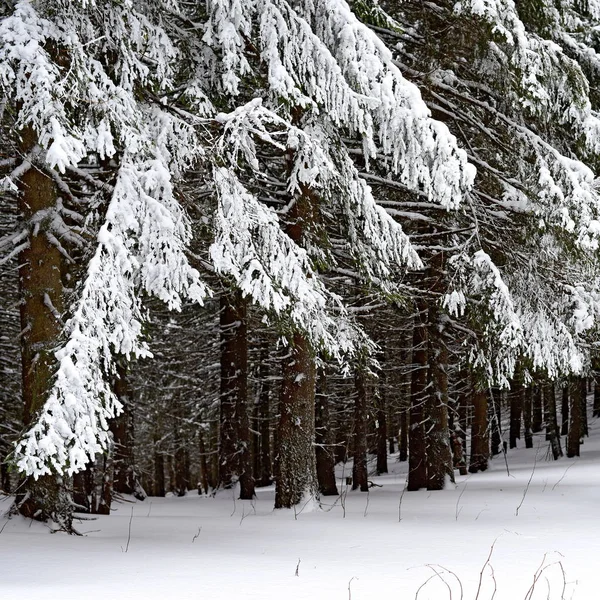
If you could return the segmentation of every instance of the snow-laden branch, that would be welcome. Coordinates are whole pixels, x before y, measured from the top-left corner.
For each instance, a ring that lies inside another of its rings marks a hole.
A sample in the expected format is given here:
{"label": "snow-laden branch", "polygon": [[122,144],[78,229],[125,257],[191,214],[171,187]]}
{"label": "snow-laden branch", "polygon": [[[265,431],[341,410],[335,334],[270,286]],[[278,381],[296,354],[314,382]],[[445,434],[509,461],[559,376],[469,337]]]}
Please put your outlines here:
{"label": "snow-laden branch", "polygon": [[151,355],[142,337],[142,325],[145,315],[141,303],[140,291],[156,296],[173,309],[179,309],[184,297],[202,303],[208,292],[197,271],[188,266],[184,251],[190,235],[189,223],[174,198],[170,174],[163,164],[156,159],[138,163],[125,163],[120,169],[104,224],[98,235],[98,247],[90,262],[74,313],[66,325],[66,344],[56,353],[59,363],[53,388],[37,419],[17,445],[14,456],[18,469],[35,477],[52,472],[74,473],[82,469],[99,452],[106,450],[110,442],[108,420],[116,416],[122,407],[108,383],[115,372],[114,356],[119,355],[142,357]]}

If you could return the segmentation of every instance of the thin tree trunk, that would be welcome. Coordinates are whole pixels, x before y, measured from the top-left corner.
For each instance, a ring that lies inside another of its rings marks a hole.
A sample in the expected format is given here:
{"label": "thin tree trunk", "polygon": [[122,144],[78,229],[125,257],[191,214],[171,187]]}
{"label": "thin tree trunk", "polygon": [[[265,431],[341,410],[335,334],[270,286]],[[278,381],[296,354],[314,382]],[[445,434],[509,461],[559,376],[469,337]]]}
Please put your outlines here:
{"label": "thin tree trunk", "polygon": [[470,386],[468,373],[462,372],[458,375],[463,389],[459,391],[456,406],[456,412],[451,433],[452,437],[453,463],[455,468],[459,469],[459,475],[467,475],[468,471],[466,458],[467,454],[466,442],[467,436],[467,422],[469,395],[468,391]]}
{"label": "thin tree trunk", "polygon": [[469,472],[474,473],[480,471],[484,471],[488,468],[489,450],[489,433],[488,424],[487,395],[485,391],[479,390],[474,387],[473,392],[473,419],[471,427],[471,452],[469,468]]}
{"label": "thin tree trunk", "polygon": [[335,476],[335,459],[333,449],[333,432],[330,425],[329,412],[329,402],[327,392],[326,376],[324,369],[320,369],[317,380],[317,386],[315,400],[315,424],[316,446],[315,451],[317,478],[320,493],[325,496],[338,495],[338,491]]}
{"label": "thin tree trunk", "polygon": [[271,454],[270,431],[270,398],[271,394],[270,371],[268,359],[269,351],[268,343],[265,341],[261,344],[260,355],[260,361],[258,374],[259,382],[258,402],[255,406],[255,430],[259,433],[256,437],[255,470],[255,486],[266,486],[272,484],[272,469]]}
{"label": "thin tree trunk", "polygon": [[252,499],[254,495],[254,484],[250,451],[249,420],[247,409],[247,329],[246,302],[237,290],[221,297],[220,323],[221,333],[220,442],[219,452],[220,482],[225,487],[231,487],[239,477],[241,499]]}
{"label": "thin tree trunk", "polygon": [[543,429],[543,393],[541,384],[537,384],[532,391],[532,419],[531,428],[533,433],[540,433]]}
{"label": "thin tree trunk", "polygon": [[600,371],[596,370],[594,372],[594,389],[593,412],[593,417],[600,417]]}
{"label": "thin tree trunk", "polygon": [[560,439],[560,434],[557,420],[556,403],[556,393],[554,383],[549,383],[544,386],[543,394],[544,394],[546,418],[547,438],[549,440],[554,460],[556,460],[562,456],[563,456]]}
{"label": "thin tree trunk", "polygon": [[492,456],[496,456],[502,452],[501,412],[502,393],[500,389],[495,388],[491,390],[491,401],[489,409],[490,414],[489,414],[491,426],[491,452]]}
{"label": "thin tree trunk", "polygon": [[569,406],[570,402],[569,397],[569,390],[570,386],[568,382],[563,384],[562,392],[561,415],[561,435],[565,436],[568,435],[569,425]]}
{"label": "thin tree trunk", "polygon": [[532,424],[531,426],[532,418],[532,391],[531,387],[523,387],[521,390],[522,403],[523,409],[523,421],[524,429],[525,447],[529,449],[533,447]]}
{"label": "thin tree trunk", "polygon": [[208,494],[210,489],[209,484],[209,471],[204,438],[204,433],[202,429],[198,429],[198,447],[200,455],[200,463],[199,468],[200,472],[199,483],[199,488],[198,490],[199,494]]}
{"label": "thin tree trunk", "polygon": [[580,445],[582,434],[582,392],[582,381],[579,377],[572,381],[571,386],[569,413],[569,427],[567,439],[567,457],[571,458],[580,455]]}
{"label": "thin tree trunk", "polygon": [[355,373],[355,396],[353,430],[353,455],[352,490],[359,488],[363,492],[368,491],[367,456],[367,427],[366,423],[367,413],[367,379],[362,365],[357,365]]}
{"label": "thin tree trunk", "polygon": [[510,417],[509,440],[509,448],[512,449],[517,448],[517,440],[520,439],[521,423],[521,418],[523,407],[523,394],[522,392],[523,388],[522,384],[515,380],[513,383],[513,387],[509,393],[510,403]]}
{"label": "thin tree trunk", "polygon": [[388,438],[387,415],[387,410],[384,391],[380,387],[378,396],[376,398],[377,411],[375,424],[376,428],[377,450],[377,463],[376,470],[378,475],[388,473]]}
{"label": "thin tree trunk", "polygon": [[427,328],[424,322],[427,314],[427,304],[420,299],[417,304],[418,313],[415,318],[413,330],[413,354],[411,380],[411,396],[409,434],[409,467],[407,489],[413,491],[428,487],[427,468],[427,455],[426,436],[424,424],[424,405],[426,401],[428,376],[427,337]]}
{"label": "thin tree trunk", "polygon": [[588,437],[589,433],[587,413],[587,402],[588,382],[588,378],[581,378],[581,392],[580,390],[581,397],[581,424],[582,432],[581,430],[582,437]]}

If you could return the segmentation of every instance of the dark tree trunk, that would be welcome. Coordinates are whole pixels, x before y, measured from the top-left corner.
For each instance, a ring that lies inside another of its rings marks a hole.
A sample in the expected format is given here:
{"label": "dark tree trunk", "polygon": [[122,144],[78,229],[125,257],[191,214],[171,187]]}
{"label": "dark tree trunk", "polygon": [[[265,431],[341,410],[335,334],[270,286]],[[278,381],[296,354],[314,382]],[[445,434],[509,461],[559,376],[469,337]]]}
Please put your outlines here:
{"label": "dark tree trunk", "polygon": [[200,455],[199,474],[199,485],[198,494],[208,494],[210,490],[209,479],[209,470],[206,452],[206,448],[204,438],[204,431],[201,429],[198,430],[198,447]]}
{"label": "dark tree trunk", "polygon": [[409,408],[407,407],[401,410],[399,421],[399,437],[398,441],[399,449],[398,447],[399,452],[398,461],[403,462],[408,460],[408,449],[409,427]]}
{"label": "dark tree trunk", "polygon": [[420,299],[417,304],[418,312],[415,318],[413,330],[413,352],[411,382],[411,397],[409,427],[409,467],[407,489],[412,492],[428,486],[427,469],[427,453],[426,436],[424,424],[424,405],[427,401],[428,366],[427,345],[427,328],[425,323],[428,306]]}
{"label": "dark tree trunk", "polygon": [[513,381],[513,386],[509,393],[510,405],[510,417],[509,440],[509,445],[510,449],[517,448],[517,440],[520,439],[521,423],[521,418],[523,407],[523,385],[517,381]]}
{"label": "dark tree trunk", "polygon": [[377,463],[376,470],[378,475],[388,473],[388,440],[387,413],[385,400],[385,396],[381,390],[377,400],[376,398],[377,408],[376,419],[375,426],[376,424],[377,454]]}
{"label": "dark tree trunk", "polygon": [[531,428],[533,433],[540,433],[543,429],[543,393],[541,384],[537,384],[534,388],[532,394],[533,401],[532,408],[532,421]]}
{"label": "dark tree trunk", "polygon": [[123,412],[111,422],[110,429],[113,436],[114,446],[113,465],[114,475],[113,490],[119,494],[133,494],[138,500],[142,500],[147,496],[140,482],[135,466],[134,451],[134,425],[131,395],[128,383],[127,368],[120,360],[117,364],[117,375],[113,383],[113,390],[123,406]]}
{"label": "dark tree trunk", "polygon": [[560,439],[560,433],[557,420],[555,386],[553,383],[549,383],[544,386],[543,392],[544,396],[546,417],[547,438],[550,443],[554,461],[563,456]]}
{"label": "dark tree trunk", "polygon": [[159,430],[160,432],[160,424],[156,430],[154,436],[153,453],[154,475],[154,496],[164,497],[166,492],[165,471],[165,466],[164,455],[159,447],[160,439]]}
{"label": "dark tree trunk", "polygon": [[302,334],[295,333],[288,354],[283,360],[283,368],[279,406],[280,417],[278,429],[278,450],[276,460],[276,487],[275,508],[290,508],[304,500],[317,495],[317,482],[314,447],[315,435],[314,409],[315,401],[315,362],[308,342]]}
{"label": "dark tree trunk", "polygon": [[466,458],[467,454],[466,442],[467,436],[467,423],[469,396],[469,375],[461,371],[459,378],[463,389],[459,391],[456,403],[456,408],[451,430],[452,440],[453,462],[455,468],[459,469],[459,475],[467,475],[467,462]]}
{"label": "dark tree trunk", "polygon": [[488,468],[489,450],[489,438],[487,400],[487,395],[485,391],[479,390],[474,387],[473,392],[473,418],[471,428],[471,452],[469,468],[469,472],[474,473],[480,471],[484,471]]}
{"label": "dark tree trunk", "polygon": [[338,495],[338,491],[335,476],[335,461],[333,444],[334,439],[329,417],[329,402],[327,392],[326,374],[321,368],[317,380],[315,414],[315,424],[316,446],[315,452],[317,477],[320,494],[324,496]]}
{"label": "dark tree trunk", "polygon": [[[38,411],[44,406],[51,388],[56,362],[54,354],[62,328],[61,317],[63,310],[63,291],[61,279],[61,254],[57,247],[51,243],[45,235],[43,218],[39,232],[34,230],[34,220],[45,214],[50,215],[56,210],[57,194],[53,181],[34,165],[22,176],[19,186],[19,210],[25,224],[30,230],[28,245],[19,255],[19,271],[22,379],[22,389],[24,406],[23,419],[26,428],[32,424]],[[16,508],[24,516],[42,521],[54,520],[61,528],[72,532],[72,502],[60,476],[52,474],[35,479],[30,477],[20,485],[16,498]],[[37,145],[37,136],[31,128],[22,131],[20,149],[25,156]]]}
{"label": "dark tree trunk", "polygon": [[358,488],[362,491],[368,491],[367,452],[367,381],[366,374],[363,369],[362,365],[357,365],[355,375],[355,396],[353,430],[353,459],[352,482],[352,489],[354,490]]}
{"label": "dark tree trunk", "polygon": [[532,421],[532,387],[523,387],[521,392],[522,396],[523,414],[524,435],[526,448],[533,448]]}
{"label": "dark tree trunk", "polygon": [[594,374],[594,388],[593,411],[593,417],[600,417],[600,371],[595,369]]}
{"label": "dark tree trunk", "polygon": [[489,408],[489,414],[491,426],[491,452],[492,456],[496,456],[502,452],[501,412],[502,394],[501,390],[494,388],[491,392],[491,400]]}
{"label": "dark tree trunk", "polygon": [[249,430],[249,420],[247,406],[247,357],[248,356],[246,302],[239,291],[233,291],[221,297],[220,323],[221,341],[220,433],[219,461],[220,471],[220,482],[223,487],[231,487],[239,477],[241,499],[252,499],[254,495],[254,482],[251,465]]}
{"label": "dark tree trunk", "polygon": [[565,436],[568,434],[569,426],[569,403],[570,405],[569,396],[569,382],[563,384],[562,392],[561,415],[561,435]]}
{"label": "dark tree trunk", "polygon": [[567,439],[567,457],[571,458],[580,455],[580,446],[582,434],[582,392],[583,384],[581,378],[576,378],[571,382],[569,414],[569,427]]}
{"label": "dark tree trunk", "polygon": [[[454,482],[453,458],[450,443],[448,417],[448,353],[444,338],[444,327],[438,311],[437,304],[431,303],[428,312],[429,319],[428,334],[429,385],[426,421],[427,490],[439,490],[443,489],[447,480]],[[437,269],[434,275],[439,276]]]}
{"label": "dark tree trunk", "polygon": [[581,378],[581,392],[580,390],[581,397],[581,426],[582,430],[581,432],[582,438],[589,436],[588,420],[587,415],[587,402],[588,382],[588,378]]}
{"label": "dark tree trunk", "polygon": [[271,454],[270,431],[270,397],[271,393],[270,372],[268,360],[268,343],[263,343],[261,347],[259,369],[258,373],[259,383],[258,401],[255,407],[255,429],[258,433],[256,438],[254,462],[255,466],[254,470],[256,479],[255,486],[266,486],[272,484],[272,469]]}

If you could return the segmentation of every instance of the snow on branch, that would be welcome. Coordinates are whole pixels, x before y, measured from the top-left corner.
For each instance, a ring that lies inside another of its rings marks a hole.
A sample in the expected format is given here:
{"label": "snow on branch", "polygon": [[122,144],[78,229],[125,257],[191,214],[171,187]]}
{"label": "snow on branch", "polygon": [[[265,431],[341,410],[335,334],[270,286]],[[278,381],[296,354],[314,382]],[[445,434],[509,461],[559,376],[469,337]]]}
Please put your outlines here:
{"label": "snow on branch", "polygon": [[219,115],[218,120],[224,124],[224,131],[217,145],[220,155],[224,157],[231,166],[236,165],[241,154],[252,169],[259,170],[254,137],[283,151],[292,151],[292,162],[287,182],[287,189],[291,196],[301,194],[303,185],[315,191],[329,210],[339,213],[348,249],[368,281],[378,285],[387,292],[393,291],[395,286],[394,280],[400,269],[422,269],[422,263],[402,227],[375,201],[370,188],[358,172],[344,146],[318,123],[311,121],[302,129],[294,126],[263,106],[260,99],[256,99],[226,115]]}
{"label": "snow on branch", "polygon": [[188,265],[184,252],[190,234],[189,223],[173,196],[170,174],[161,162],[155,159],[136,164],[126,162],[120,169],[104,224],[98,235],[98,247],[90,262],[74,313],[66,327],[66,344],[56,353],[59,363],[53,388],[35,423],[18,443],[15,452],[15,461],[20,470],[35,477],[52,472],[74,473],[84,468],[96,453],[106,450],[110,442],[108,420],[118,415],[122,407],[108,383],[115,372],[114,355],[143,357],[151,355],[142,337],[142,325],[145,315],[141,304],[140,289],[163,300],[171,308],[179,310],[183,297],[202,303],[209,291],[199,278],[199,273]]}
{"label": "snow on branch", "polygon": [[222,167],[215,169],[213,177],[218,199],[218,205],[214,218],[215,239],[210,249],[210,254],[217,272],[232,278],[242,293],[264,309],[272,312],[279,318],[285,317],[298,329],[305,333],[314,347],[323,349],[337,359],[353,354],[359,346],[372,346],[360,328],[349,319],[340,298],[328,290],[313,267],[307,251],[295,244],[284,232],[275,212],[262,204],[244,187],[231,170]]}
{"label": "snow on branch", "polygon": [[[402,182],[411,189],[420,189],[430,200],[451,208],[458,206],[464,193],[472,186],[475,170],[445,125],[433,120],[416,86],[406,80],[393,62],[391,54],[376,34],[358,20],[344,0],[318,0],[290,3],[285,0],[257,0],[243,4],[238,0],[210,0],[209,9],[211,15],[205,40],[210,47],[221,53],[225,64],[224,87],[232,95],[239,93],[239,82],[251,69],[244,55],[245,41],[254,40],[267,66],[267,82],[272,104],[279,106],[283,100],[288,106],[303,107],[337,128],[345,128],[351,135],[360,136],[367,161],[381,151],[388,156],[393,170]],[[257,33],[252,29],[255,18],[259,20]]]}

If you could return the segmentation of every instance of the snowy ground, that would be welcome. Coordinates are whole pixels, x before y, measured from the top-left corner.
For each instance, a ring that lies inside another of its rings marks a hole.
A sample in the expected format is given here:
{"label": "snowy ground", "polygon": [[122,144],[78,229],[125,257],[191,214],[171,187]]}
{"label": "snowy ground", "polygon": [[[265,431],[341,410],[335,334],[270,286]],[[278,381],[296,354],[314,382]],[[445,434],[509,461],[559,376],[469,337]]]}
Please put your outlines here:
{"label": "snowy ground", "polygon": [[[390,461],[391,474],[373,479],[378,485],[370,493],[348,492],[343,503],[327,497],[322,510],[272,511],[274,489],[261,489],[255,502],[234,501],[232,493],[223,493],[212,499],[191,494],[183,498],[151,498],[143,502],[119,504],[112,515],[80,523],[79,528],[86,536],[50,535],[46,526],[20,519],[0,520],[0,599],[72,600],[223,599],[409,600],[413,598],[439,600],[461,598],[458,577],[464,588],[464,600],[476,599],[479,574],[494,543],[490,567],[484,570],[479,600],[489,600],[497,583],[496,600],[523,600],[543,559],[549,566],[541,576],[532,598],[560,599],[563,589],[562,565],[566,574],[565,599],[592,600],[600,598],[597,581],[600,552],[600,422],[594,420],[580,459],[548,460],[544,436],[535,440],[537,451],[520,449],[508,455],[509,476],[503,458],[496,458],[487,473],[458,478],[456,488],[438,492],[403,493],[407,465]],[[450,589],[436,576],[418,593],[418,588],[434,574],[429,565],[443,573]],[[0,510],[8,507],[10,499],[0,497]]]}

